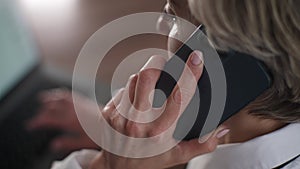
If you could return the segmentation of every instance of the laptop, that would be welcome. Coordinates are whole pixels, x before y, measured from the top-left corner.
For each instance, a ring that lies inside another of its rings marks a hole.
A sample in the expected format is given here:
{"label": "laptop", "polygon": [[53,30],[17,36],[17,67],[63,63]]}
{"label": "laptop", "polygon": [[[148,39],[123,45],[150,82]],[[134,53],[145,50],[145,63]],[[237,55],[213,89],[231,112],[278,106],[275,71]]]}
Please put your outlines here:
{"label": "laptop", "polygon": [[[41,91],[64,87],[71,88],[71,75],[63,76],[61,72],[57,72],[46,69],[41,63],[38,50],[31,33],[23,19],[17,4],[14,0],[2,0],[0,3],[0,168],[7,169],[37,169],[50,168],[52,161],[62,158],[65,155],[57,154],[52,154],[48,149],[48,145],[50,140],[62,133],[61,131],[45,130],[30,132],[25,129],[25,122],[37,114],[40,106],[37,96]],[[110,98],[109,89],[106,84],[99,84],[101,95],[100,102],[105,102]],[[82,89],[84,93],[84,83]]]}

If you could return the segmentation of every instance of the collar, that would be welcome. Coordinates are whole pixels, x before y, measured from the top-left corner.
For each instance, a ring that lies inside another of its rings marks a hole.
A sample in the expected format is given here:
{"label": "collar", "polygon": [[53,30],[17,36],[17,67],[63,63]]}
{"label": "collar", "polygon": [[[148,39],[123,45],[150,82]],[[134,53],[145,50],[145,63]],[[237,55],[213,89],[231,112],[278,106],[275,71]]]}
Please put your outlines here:
{"label": "collar", "polygon": [[270,169],[278,166],[286,162],[300,154],[300,145],[299,147],[300,140],[300,123],[294,123],[296,124],[291,124],[273,132],[266,135],[261,136],[251,140],[243,143],[235,144],[220,145],[214,152],[205,155],[199,156],[189,162],[188,169]]}

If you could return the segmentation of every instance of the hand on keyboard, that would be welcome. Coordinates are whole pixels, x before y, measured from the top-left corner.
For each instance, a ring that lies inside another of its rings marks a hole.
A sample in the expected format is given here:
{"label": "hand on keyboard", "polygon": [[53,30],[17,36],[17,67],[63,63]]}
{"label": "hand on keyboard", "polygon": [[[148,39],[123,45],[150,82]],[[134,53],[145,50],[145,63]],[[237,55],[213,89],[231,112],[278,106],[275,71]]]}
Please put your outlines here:
{"label": "hand on keyboard", "polygon": [[[52,140],[50,144],[50,149],[55,152],[59,152],[66,153],[80,149],[86,148],[97,149],[101,149],[90,139],[82,128],[78,120],[74,107],[72,98],[72,94],[70,91],[63,89],[56,89],[54,90],[47,91],[40,94],[40,99],[42,106],[38,114],[29,121],[26,125],[29,131],[30,130],[53,129],[57,130],[61,130],[64,134],[57,137]],[[96,104],[96,103],[83,96],[76,94],[84,100],[80,106],[80,111],[86,112],[91,111],[89,108],[91,104]]]}

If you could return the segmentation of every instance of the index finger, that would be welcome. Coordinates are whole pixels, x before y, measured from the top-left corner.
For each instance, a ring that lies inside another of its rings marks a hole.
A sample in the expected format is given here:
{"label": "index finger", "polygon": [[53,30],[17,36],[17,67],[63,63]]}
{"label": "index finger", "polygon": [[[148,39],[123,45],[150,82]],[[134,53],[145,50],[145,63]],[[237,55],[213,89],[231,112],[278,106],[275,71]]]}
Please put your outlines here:
{"label": "index finger", "polygon": [[193,97],[195,93],[197,86],[198,81],[200,78],[202,74],[204,66],[203,57],[203,56],[202,52],[198,51],[193,51],[195,52],[191,53],[181,76],[172,92],[167,101],[166,107],[164,112],[159,120],[159,123],[165,123],[165,120],[168,119],[168,121],[172,121],[172,123],[175,119],[177,121],[179,117],[184,111]]}

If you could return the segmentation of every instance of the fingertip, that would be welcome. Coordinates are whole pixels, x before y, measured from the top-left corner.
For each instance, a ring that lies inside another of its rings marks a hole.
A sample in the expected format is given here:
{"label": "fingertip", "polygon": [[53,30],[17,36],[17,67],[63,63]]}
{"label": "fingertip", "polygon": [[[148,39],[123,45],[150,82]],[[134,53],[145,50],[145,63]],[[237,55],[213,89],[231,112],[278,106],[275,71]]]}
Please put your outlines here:
{"label": "fingertip", "polygon": [[187,67],[188,71],[192,72],[194,76],[197,80],[201,77],[203,71],[204,65],[203,53],[200,51],[196,50],[194,51],[190,54],[189,59],[187,63],[188,66]]}
{"label": "fingertip", "polygon": [[220,139],[221,138],[228,134],[230,131],[230,129],[225,129],[223,130],[222,130],[216,134],[216,138]]}
{"label": "fingertip", "polygon": [[193,66],[199,66],[203,65],[204,61],[203,57],[203,53],[200,51],[196,50],[192,52],[190,56],[190,61]]}

